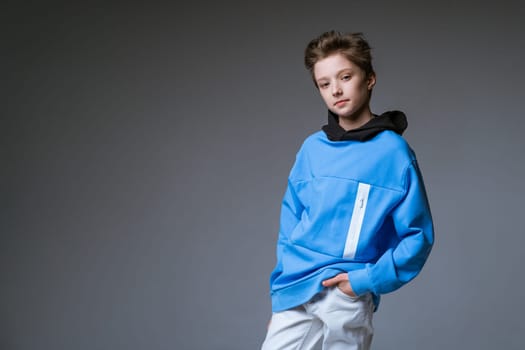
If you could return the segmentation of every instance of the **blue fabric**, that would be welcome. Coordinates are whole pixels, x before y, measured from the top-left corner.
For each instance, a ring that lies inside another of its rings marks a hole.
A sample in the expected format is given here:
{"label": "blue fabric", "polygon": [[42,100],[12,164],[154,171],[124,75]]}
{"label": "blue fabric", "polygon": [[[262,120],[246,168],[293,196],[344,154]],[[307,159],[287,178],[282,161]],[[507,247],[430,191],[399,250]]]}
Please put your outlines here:
{"label": "blue fabric", "polygon": [[[380,295],[397,289],[414,278],[421,270],[430,252],[433,242],[433,224],[423,182],[414,153],[404,139],[394,132],[386,130],[367,141],[330,141],[322,130],[307,138],[297,154],[295,163],[289,175],[288,184],[282,204],[279,236],[277,246],[277,263],[270,279],[272,310],[276,312],[292,308],[306,302],[323,289],[321,281],[346,271],[355,294],[373,293],[378,305]],[[359,184],[370,185],[364,217],[359,231],[357,248],[352,258],[344,257],[344,251]]]}

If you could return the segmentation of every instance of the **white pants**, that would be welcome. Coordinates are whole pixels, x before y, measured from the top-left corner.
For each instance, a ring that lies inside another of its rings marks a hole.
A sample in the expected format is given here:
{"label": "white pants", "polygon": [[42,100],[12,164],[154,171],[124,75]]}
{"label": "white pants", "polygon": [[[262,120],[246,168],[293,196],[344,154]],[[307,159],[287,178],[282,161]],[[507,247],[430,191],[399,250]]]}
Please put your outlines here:
{"label": "white pants", "polygon": [[315,349],[338,350],[366,350],[370,349],[373,333],[372,319],[374,307],[371,294],[353,298],[344,293],[336,287],[325,290],[315,296],[308,302],[298,307],[273,314],[265,340],[262,346],[262,350],[311,350]]}

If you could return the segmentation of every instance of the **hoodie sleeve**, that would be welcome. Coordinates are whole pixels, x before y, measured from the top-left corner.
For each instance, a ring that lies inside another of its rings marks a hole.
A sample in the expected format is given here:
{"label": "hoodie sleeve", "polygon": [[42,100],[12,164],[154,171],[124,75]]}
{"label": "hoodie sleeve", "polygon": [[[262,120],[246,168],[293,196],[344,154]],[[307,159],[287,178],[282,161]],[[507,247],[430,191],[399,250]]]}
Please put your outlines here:
{"label": "hoodie sleeve", "polygon": [[282,272],[282,266],[284,242],[288,241],[291,234],[300,221],[304,207],[298,196],[294,185],[294,181],[291,180],[291,177],[294,172],[295,165],[292,169],[291,174],[288,180],[288,184],[282,201],[280,217],[280,223],[278,239],[276,252],[277,262],[276,266],[272,273],[270,278],[271,284]]}
{"label": "hoodie sleeve", "polygon": [[434,233],[432,220],[428,202],[422,178],[415,159],[406,170],[405,179],[405,194],[402,200],[391,213],[399,239],[399,243],[395,248],[387,250],[374,264],[367,264],[365,269],[348,272],[349,280],[355,293],[359,295],[369,292],[376,294],[382,294],[392,292],[416,277],[421,270],[431,250],[434,239]]}
{"label": "hoodie sleeve", "polygon": [[295,228],[301,219],[302,212],[304,208],[295,191],[295,189],[291,180],[288,180],[288,184],[282,203],[280,221],[280,234],[284,234],[285,236],[289,237],[294,228]]}
{"label": "hoodie sleeve", "polygon": [[307,177],[310,172],[310,168],[307,153],[306,141],[297,152],[295,161],[290,171],[287,187],[282,202],[280,218],[280,235],[283,235],[288,238],[292,232],[300,221],[301,221],[302,213],[305,208],[299,194],[301,185]]}

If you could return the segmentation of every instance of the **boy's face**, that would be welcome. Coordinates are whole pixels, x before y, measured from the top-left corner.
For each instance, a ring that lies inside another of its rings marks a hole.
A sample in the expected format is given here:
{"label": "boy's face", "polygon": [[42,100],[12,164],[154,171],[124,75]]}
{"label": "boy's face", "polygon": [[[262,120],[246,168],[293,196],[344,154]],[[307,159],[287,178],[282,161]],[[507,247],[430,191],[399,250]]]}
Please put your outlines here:
{"label": "boy's face", "polygon": [[375,83],[375,75],[366,76],[364,71],[341,54],[337,53],[318,61],[314,66],[314,77],[321,95],[329,110],[342,118],[355,121],[371,116],[369,106],[370,93]]}

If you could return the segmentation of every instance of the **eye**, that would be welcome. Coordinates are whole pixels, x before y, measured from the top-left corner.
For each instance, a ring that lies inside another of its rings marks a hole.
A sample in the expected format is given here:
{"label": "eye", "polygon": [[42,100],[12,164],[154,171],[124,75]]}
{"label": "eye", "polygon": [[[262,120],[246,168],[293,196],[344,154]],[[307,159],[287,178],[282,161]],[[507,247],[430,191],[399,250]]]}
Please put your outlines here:
{"label": "eye", "polygon": [[342,76],[342,80],[345,81],[347,81],[351,79],[351,75],[350,74],[346,74]]}
{"label": "eye", "polygon": [[329,84],[328,82],[322,82],[318,84],[319,86],[319,88],[327,88]]}

